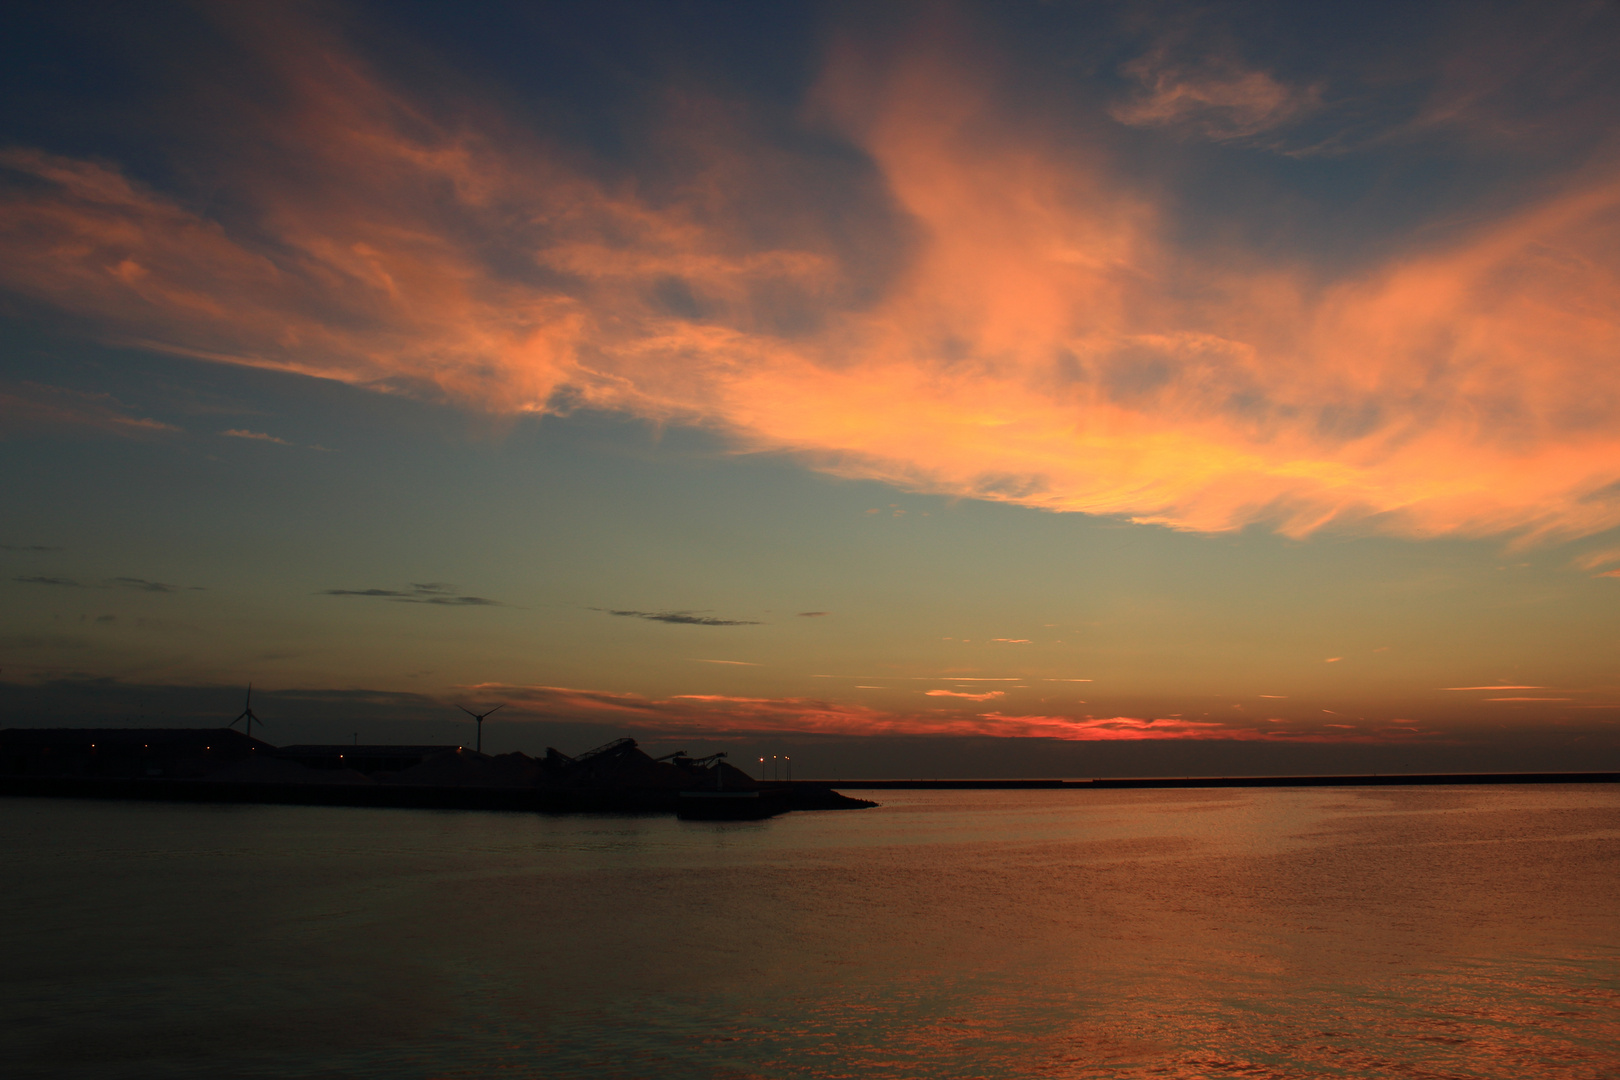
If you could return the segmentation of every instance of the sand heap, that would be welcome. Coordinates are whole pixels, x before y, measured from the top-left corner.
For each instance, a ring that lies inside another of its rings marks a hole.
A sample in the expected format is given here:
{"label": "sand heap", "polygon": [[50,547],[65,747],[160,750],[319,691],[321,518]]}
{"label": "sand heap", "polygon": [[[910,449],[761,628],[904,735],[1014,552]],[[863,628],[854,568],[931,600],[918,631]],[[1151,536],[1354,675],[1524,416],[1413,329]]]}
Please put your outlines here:
{"label": "sand heap", "polygon": [[241,783],[299,784],[374,784],[373,779],[353,769],[315,769],[296,762],[264,755],[255,755],[231,763],[203,775],[205,780]]}
{"label": "sand heap", "polygon": [[379,775],[379,780],[386,784],[429,787],[485,787],[494,788],[543,787],[676,791],[702,789],[751,790],[759,786],[753,778],[723,762],[699,763],[679,756],[663,760],[653,759],[637,747],[633,740],[625,739],[575,759],[549,748],[546,757],[538,760],[520,752],[491,756],[463,748],[441,754],[392,775]]}
{"label": "sand heap", "polygon": [[687,790],[756,790],[760,785],[752,777],[720,760],[688,758],[683,754],[657,760],[641,751],[633,739],[621,739],[573,759],[549,747],[545,758],[538,762],[544,773],[546,783],[566,787],[680,791]]}
{"label": "sand heap", "polygon": [[492,756],[463,748],[436,756],[388,777],[386,783],[418,786],[531,787],[543,782],[544,774],[540,764],[527,755],[517,752]]}

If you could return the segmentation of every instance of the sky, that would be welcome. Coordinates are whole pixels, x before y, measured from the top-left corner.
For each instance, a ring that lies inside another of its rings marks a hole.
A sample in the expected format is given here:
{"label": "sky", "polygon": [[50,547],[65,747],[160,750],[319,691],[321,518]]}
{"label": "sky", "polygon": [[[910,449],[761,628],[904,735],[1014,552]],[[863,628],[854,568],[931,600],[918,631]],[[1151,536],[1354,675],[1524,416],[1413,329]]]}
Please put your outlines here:
{"label": "sky", "polygon": [[17,4],[0,20],[0,723],[77,725],[226,723],[251,682],[268,741],[471,742],[463,706],[507,705],[485,725],[486,750],[576,751],[625,734],[656,750],[728,750],[744,766],[792,755],[797,776],[1013,776],[1620,768],[1620,6],[1608,2],[1488,3],[429,3]]}

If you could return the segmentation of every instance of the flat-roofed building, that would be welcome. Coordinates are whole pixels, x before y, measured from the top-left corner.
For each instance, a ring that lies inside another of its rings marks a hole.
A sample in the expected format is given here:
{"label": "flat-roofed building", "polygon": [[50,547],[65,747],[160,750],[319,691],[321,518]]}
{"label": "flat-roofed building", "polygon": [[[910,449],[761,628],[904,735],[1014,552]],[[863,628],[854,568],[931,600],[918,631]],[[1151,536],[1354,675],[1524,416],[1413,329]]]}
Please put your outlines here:
{"label": "flat-roofed building", "polygon": [[156,777],[198,777],[227,764],[258,754],[274,754],[275,747],[234,730],[218,728],[12,728],[0,730],[0,774],[34,776]]}
{"label": "flat-roofed building", "polygon": [[442,755],[457,753],[462,748],[456,745],[324,744],[282,746],[273,750],[275,756],[315,769],[350,769],[366,774],[400,772]]}

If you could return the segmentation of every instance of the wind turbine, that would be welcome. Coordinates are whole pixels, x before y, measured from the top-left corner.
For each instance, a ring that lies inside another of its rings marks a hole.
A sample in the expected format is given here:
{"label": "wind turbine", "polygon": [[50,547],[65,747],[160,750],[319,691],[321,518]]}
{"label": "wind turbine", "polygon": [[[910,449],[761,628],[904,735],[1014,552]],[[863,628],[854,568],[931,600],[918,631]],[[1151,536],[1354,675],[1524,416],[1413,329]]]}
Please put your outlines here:
{"label": "wind turbine", "polygon": [[262,726],[263,721],[256,717],[251,707],[251,683],[248,683],[244,710],[229,724],[228,728],[234,727],[237,722],[246,721],[245,727],[247,735],[250,739],[252,726],[256,721]]}
{"label": "wind turbine", "polygon": [[482,713],[475,713],[471,710],[458,704],[459,708],[477,721],[477,744],[476,748],[477,752],[481,753],[481,726],[483,721],[486,717],[504,706],[507,703],[502,703]]}

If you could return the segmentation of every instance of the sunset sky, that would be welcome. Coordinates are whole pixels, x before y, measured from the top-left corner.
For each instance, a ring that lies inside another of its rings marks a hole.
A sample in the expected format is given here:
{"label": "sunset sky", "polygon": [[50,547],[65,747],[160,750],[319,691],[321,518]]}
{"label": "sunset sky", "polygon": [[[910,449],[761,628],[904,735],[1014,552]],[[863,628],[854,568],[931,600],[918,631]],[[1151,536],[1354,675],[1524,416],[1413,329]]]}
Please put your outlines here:
{"label": "sunset sky", "polygon": [[23,4],[0,21],[0,724],[224,723],[251,680],[268,741],[471,741],[456,704],[510,702],[486,727],[486,748],[576,751],[626,733],[655,748],[794,754],[801,775],[1050,775],[1620,766],[1620,6],[1582,3],[1028,3]]}

